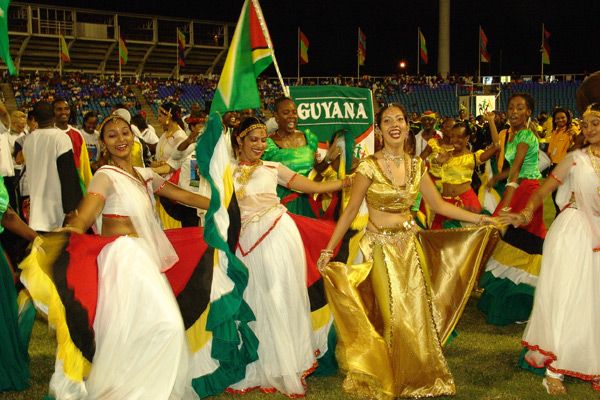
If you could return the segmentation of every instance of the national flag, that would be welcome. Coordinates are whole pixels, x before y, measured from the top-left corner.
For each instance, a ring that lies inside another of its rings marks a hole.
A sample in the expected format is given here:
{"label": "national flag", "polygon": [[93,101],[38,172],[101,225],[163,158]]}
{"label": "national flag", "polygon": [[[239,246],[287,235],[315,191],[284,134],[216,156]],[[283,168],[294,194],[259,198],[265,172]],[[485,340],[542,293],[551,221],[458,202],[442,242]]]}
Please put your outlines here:
{"label": "national flag", "polygon": [[299,55],[300,63],[302,64],[306,64],[309,62],[308,53],[309,42],[307,38],[303,32],[299,30]]}
{"label": "national flag", "polygon": [[60,50],[60,57],[63,63],[69,62],[71,61],[67,44],[65,40],[64,36],[60,35],[60,45],[61,43]]}
{"label": "national flag", "polygon": [[260,107],[261,102],[256,80],[260,73],[273,62],[273,52],[270,46],[271,41],[258,1],[254,0],[245,0],[240,17],[233,36],[228,53],[212,103],[211,112],[223,113],[229,110],[237,110]]}
{"label": "national flag", "polygon": [[424,63],[428,65],[428,54],[426,45],[426,41],[424,36],[420,29],[418,30],[419,38],[419,44],[420,56]]}
{"label": "national flag", "polygon": [[366,59],[366,37],[363,31],[359,28],[358,33],[358,61],[360,66],[363,66]]}
{"label": "national flag", "polygon": [[185,57],[186,39],[185,34],[181,30],[177,29],[177,33],[178,53],[178,64],[181,68],[185,66]]}
{"label": "national flag", "polygon": [[127,64],[128,60],[128,51],[126,45],[125,40],[120,37],[119,38],[119,43],[118,41],[119,47],[119,59],[120,65],[124,65]]}
{"label": "national flag", "polygon": [[10,0],[0,0],[0,57],[5,63],[10,74],[11,75],[16,75],[16,69],[13,63],[10,53],[9,39],[8,32],[8,24],[7,20],[8,16],[8,11]]}
{"label": "national flag", "polygon": [[551,35],[550,32],[543,27],[543,38],[541,51],[542,53],[542,58],[543,64],[550,64],[550,47],[548,41]]}
{"label": "national flag", "polygon": [[216,395],[245,376],[246,366],[257,359],[258,340],[247,324],[255,318],[250,308],[243,298],[243,293],[248,283],[248,268],[234,255],[240,227],[240,216],[234,191],[230,136],[223,128],[220,112],[260,107],[261,103],[256,79],[261,72],[273,62],[274,55],[263,15],[257,0],[245,0],[230,46],[213,100],[205,132],[198,140],[196,150],[199,171],[211,186],[210,204],[205,218],[204,233],[205,242],[215,249],[214,257],[213,282],[221,282],[211,288],[211,301],[205,329],[212,333],[212,358],[218,361],[217,367],[214,371],[194,379],[192,384],[201,397]]}
{"label": "national flag", "polygon": [[488,63],[492,60],[487,50],[487,47],[488,39],[484,32],[482,28],[480,27],[479,31],[480,39],[479,37],[480,49],[480,61],[483,62]]}

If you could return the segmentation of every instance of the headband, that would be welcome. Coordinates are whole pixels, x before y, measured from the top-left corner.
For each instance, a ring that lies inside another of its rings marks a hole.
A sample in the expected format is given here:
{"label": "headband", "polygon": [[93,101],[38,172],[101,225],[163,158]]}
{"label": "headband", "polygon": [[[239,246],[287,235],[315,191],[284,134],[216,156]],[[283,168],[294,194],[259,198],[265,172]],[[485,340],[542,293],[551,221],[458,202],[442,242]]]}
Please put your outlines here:
{"label": "headband", "polygon": [[261,128],[266,130],[266,125],[262,123],[255,123],[253,124],[252,124],[239,133],[238,136],[239,138],[243,138],[245,136],[251,131],[255,129]]}
{"label": "headband", "polygon": [[590,116],[600,118],[600,111],[594,110],[592,109],[592,105],[594,104],[592,104],[588,106],[586,110],[583,114],[583,117]]}
{"label": "headband", "polygon": [[118,119],[124,121],[129,127],[130,125],[124,118],[119,115],[112,114],[104,119],[100,125],[98,129],[99,132],[102,132],[103,129],[106,124],[110,122]]}

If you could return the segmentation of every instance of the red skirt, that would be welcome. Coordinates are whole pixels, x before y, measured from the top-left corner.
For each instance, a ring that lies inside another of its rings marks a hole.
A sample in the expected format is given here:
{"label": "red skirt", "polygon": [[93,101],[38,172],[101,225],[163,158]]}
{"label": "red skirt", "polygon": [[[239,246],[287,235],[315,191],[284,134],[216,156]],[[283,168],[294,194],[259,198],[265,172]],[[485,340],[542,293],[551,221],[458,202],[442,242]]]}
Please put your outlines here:
{"label": "red skirt", "polygon": [[[513,196],[510,204],[511,212],[516,213],[520,212],[526,205],[530,198],[537,189],[539,189],[540,185],[539,181],[535,179],[523,179],[520,183]],[[546,235],[547,230],[543,218],[543,207],[541,206],[534,212],[532,220],[528,225],[519,227],[543,239]],[[501,211],[500,206],[501,202],[492,215],[497,215]]]}
{"label": "red skirt", "polygon": [[[458,196],[454,197],[443,197],[444,201],[459,207],[475,213],[481,213],[482,207],[476,194],[472,187],[470,189]],[[431,229],[443,229],[443,223],[449,219],[441,214],[436,214],[432,224]]]}

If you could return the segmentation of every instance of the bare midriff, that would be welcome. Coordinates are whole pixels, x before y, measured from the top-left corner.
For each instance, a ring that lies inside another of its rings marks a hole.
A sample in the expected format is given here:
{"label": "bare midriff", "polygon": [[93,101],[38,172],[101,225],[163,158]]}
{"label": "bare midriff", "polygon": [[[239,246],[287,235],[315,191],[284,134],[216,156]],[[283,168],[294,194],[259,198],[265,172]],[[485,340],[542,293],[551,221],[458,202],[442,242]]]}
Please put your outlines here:
{"label": "bare midriff", "polygon": [[130,218],[126,216],[111,216],[109,217],[103,216],[102,225],[102,236],[121,236],[125,235],[132,236],[137,236],[137,233]]}
{"label": "bare midriff", "polygon": [[447,197],[455,197],[460,195],[468,191],[471,187],[471,182],[466,182],[461,184],[457,184],[443,183],[442,188],[442,196]]}
{"label": "bare midriff", "polygon": [[368,206],[369,216],[369,222],[367,226],[368,231],[379,232],[380,230],[389,228],[392,229],[403,227],[404,224],[413,220],[413,217],[409,209],[404,212],[396,213],[385,212],[369,207]]}

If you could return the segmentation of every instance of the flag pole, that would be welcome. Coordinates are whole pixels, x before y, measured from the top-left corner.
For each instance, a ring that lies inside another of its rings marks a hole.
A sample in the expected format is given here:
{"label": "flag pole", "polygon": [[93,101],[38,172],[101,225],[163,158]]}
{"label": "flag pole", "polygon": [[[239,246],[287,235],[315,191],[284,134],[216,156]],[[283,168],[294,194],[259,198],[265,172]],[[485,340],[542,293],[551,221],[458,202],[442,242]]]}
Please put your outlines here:
{"label": "flag pole", "polygon": [[544,35],[545,31],[545,27],[544,23],[542,23],[541,42],[541,47],[540,51],[541,59],[541,82],[544,82],[544,54],[545,50],[544,45],[545,39]]}
{"label": "flag pole", "polygon": [[268,46],[272,53],[273,64],[276,70],[284,95],[290,97],[289,89],[284,83],[283,78],[281,73],[275,56],[271,39],[267,29],[266,28],[266,23],[263,16],[261,7],[257,0],[251,0],[257,12],[257,18],[259,19],[261,27],[265,36],[266,41]]}
{"label": "flag pole", "polygon": [[61,33],[61,24],[59,20],[58,25],[58,43],[59,67],[59,76],[63,77],[62,76],[62,58],[61,54],[62,52]]}
{"label": "flag pole", "polygon": [[298,26],[297,35],[297,60],[297,81],[298,85],[300,81],[300,54],[301,50],[300,33],[300,29]]}
{"label": "flag pole", "polygon": [[479,25],[478,40],[478,53],[477,51],[478,57],[478,83],[481,83],[481,25]]}
{"label": "flag pole", "polygon": [[357,38],[357,79],[360,79],[360,27],[358,27]]}
{"label": "flag pole", "polygon": [[118,56],[119,76],[119,81],[122,81],[122,75],[121,56],[121,39],[122,41],[120,34],[120,25],[117,25],[118,39]]}
{"label": "flag pole", "polygon": [[176,73],[176,80],[179,81],[180,68],[179,61],[179,28],[176,28]]}
{"label": "flag pole", "polygon": [[420,38],[421,34],[420,27],[418,27],[417,38],[417,76],[421,75],[420,74]]}

